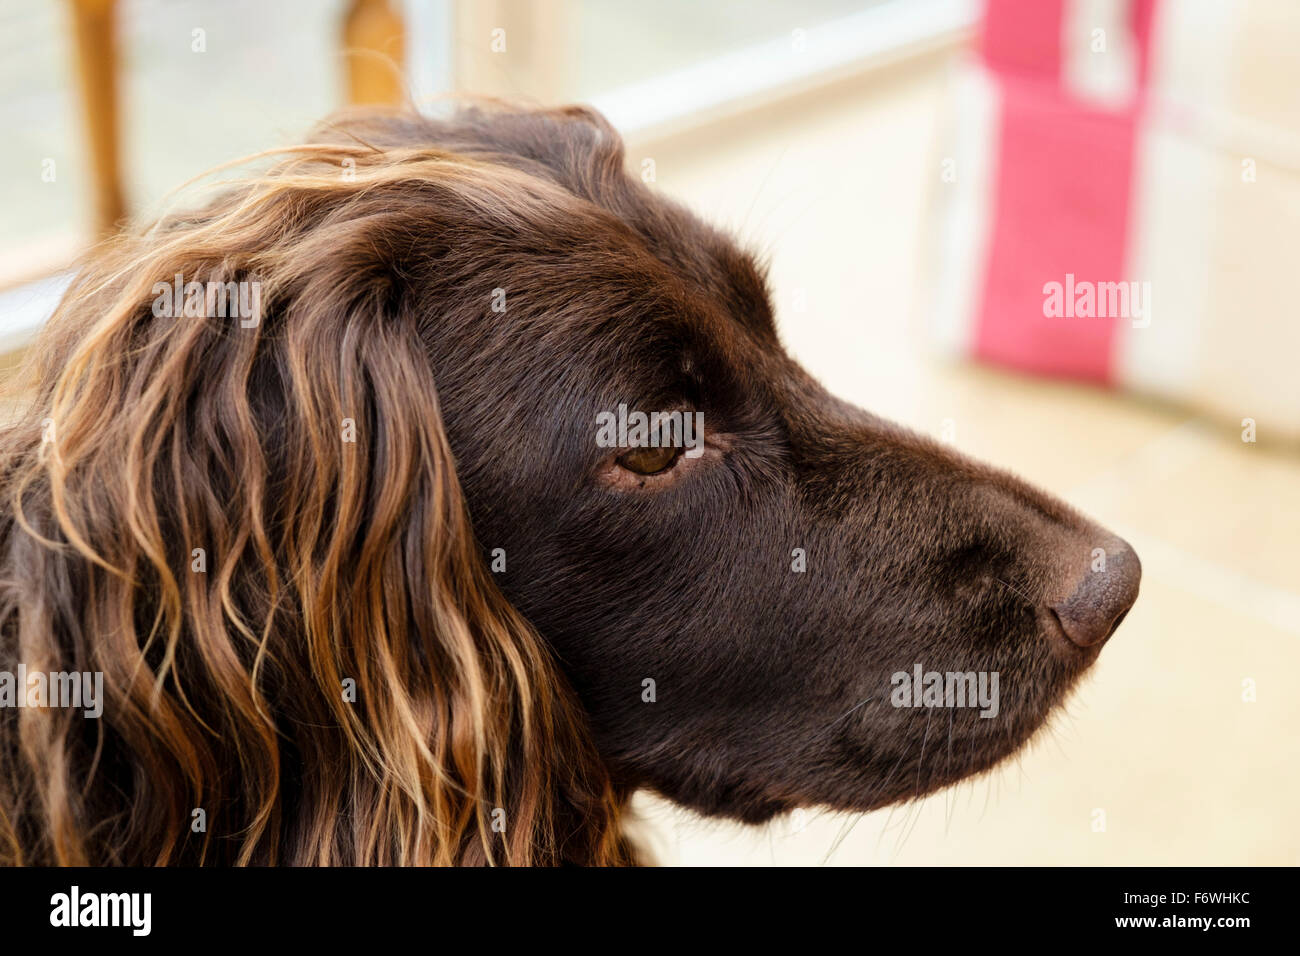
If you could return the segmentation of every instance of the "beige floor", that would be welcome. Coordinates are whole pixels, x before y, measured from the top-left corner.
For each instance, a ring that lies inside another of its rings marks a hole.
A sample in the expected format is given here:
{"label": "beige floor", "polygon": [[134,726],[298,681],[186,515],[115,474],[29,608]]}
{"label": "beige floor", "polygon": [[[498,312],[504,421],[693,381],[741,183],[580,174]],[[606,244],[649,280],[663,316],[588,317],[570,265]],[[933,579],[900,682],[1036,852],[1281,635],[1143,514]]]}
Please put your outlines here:
{"label": "beige floor", "polygon": [[[781,111],[630,151],[636,168],[647,155],[655,160],[659,186],[769,253],[783,334],[791,350],[840,395],[934,435],[951,419],[960,448],[1014,470],[1071,501],[1129,539],[1145,568],[1141,599],[1062,718],[1016,764],[910,807],[853,818],[809,811],[758,829],[705,821],[649,796],[637,800],[662,862],[692,864],[1300,864],[1299,694],[1285,683],[1300,672],[1300,458],[1242,441],[1237,430],[1195,420],[1184,412],[1090,389],[930,361],[919,333],[927,192],[939,169],[933,146],[945,88],[941,66],[931,60],[851,88],[799,100]],[[1256,682],[1257,702],[1242,701],[1245,680]],[[1105,811],[1106,830],[1093,832],[1096,809]]]}

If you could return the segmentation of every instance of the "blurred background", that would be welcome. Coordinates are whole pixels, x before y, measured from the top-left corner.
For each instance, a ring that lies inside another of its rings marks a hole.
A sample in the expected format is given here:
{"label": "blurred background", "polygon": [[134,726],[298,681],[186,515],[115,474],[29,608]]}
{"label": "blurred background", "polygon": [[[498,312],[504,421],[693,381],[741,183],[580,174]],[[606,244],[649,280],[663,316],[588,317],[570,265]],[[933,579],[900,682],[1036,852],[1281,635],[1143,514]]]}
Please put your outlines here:
{"label": "blurred background", "polygon": [[[1143,595],[1067,712],[1015,762],[981,779],[908,806],[855,818],[807,810],[758,829],[708,821],[644,794],[635,803],[660,862],[691,864],[1295,864],[1300,862],[1300,694],[1286,682],[1300,673],[1300,311],[1294,285],[1300,246],[1300,3],[1282,0],[664,0],[651,4],[600,0],[0,0],[0,367],[10,369],[54,306],[75,257],[128,220],[148,220],[172,188],[222,162],[301,139],[312,123],[340,105],[410,100],[425,108],[450,90],[596,105],[626,134],[629,167],[768,259],[779,324],[790,351],[839,395],[1021,474],[1086,511],[1133,543],[1144,564]],[[1052,306],[1053,283],[1070,302]]]}

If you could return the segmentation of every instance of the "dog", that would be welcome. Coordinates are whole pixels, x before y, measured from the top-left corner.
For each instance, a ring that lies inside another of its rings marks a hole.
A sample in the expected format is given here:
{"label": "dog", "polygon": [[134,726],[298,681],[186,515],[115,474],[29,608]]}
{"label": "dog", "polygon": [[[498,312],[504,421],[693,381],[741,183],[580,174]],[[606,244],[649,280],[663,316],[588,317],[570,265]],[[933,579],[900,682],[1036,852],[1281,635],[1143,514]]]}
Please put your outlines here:
{"label": "dog", "polygon": [[[341,116],[203,206],[114,240],[85,263],[29,357],[26,413],[3,433],[0,668],[102,677],[102,717],[33,700],[0,709],[0,861],[39,864],[629,864],[645,861],[626,831],[630,794],[647,788],[702,813],[756,824],[803,806],[863,812],[921,796],[998,765],[1041,728],[1096,657],[1137,596],[1141,564],[1125,542],[1029,484],[833,397],[782,350],[762,268],[732,240],[626,173],[620,135],[591,108],[534,109],[475,104],[444,118],[376,111]],[[691,447],[665,423],[700,423]]]}

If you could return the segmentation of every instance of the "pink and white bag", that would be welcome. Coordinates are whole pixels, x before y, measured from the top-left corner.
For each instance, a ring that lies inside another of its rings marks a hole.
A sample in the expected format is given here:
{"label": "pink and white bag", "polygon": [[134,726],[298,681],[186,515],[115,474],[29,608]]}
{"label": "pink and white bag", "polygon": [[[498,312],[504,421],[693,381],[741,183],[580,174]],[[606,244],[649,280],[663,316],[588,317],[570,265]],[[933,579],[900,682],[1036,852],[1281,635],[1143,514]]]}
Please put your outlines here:
{"label": "pink and white bag", "polygon": [[1300,2],[1285,0],[987,0],[973,62],[963,65],[956,83],[954,123],[940,153],[936,273],[932,275],[933,335],[945,350],[1025,372],[1092,382],[1178,400],[1221,420],[1253,419],[1262,440],[1300,441]]}

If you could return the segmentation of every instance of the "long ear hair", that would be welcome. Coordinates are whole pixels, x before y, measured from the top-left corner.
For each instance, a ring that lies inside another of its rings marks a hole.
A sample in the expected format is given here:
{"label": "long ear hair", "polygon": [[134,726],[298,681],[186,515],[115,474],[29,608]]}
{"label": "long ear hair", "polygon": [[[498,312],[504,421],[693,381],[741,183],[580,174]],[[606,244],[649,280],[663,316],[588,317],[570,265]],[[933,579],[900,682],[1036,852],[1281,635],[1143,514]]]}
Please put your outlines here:
{"label": "long ear hair", "polygon": [[[620,802],[590,742],[580,710],[542,642],[497,590],[475,543],[442,424],[423,328],[404,286],[415,221],[435,203],[499,188],[498,173],[433,149],[379,150],[357,144],[304,147],[194,216],[172,218],[99,252],[70,288],[29,360],[29,410],[0,439],[0,671],[102,673],[102,718],[62,707],[0,707],[0,864],[532,864],[633,862],[618,820]],[[259,310],[214,317],[213,295],[226,291]]]}

